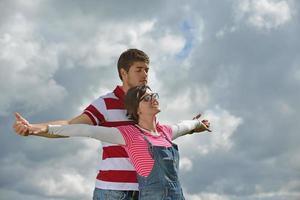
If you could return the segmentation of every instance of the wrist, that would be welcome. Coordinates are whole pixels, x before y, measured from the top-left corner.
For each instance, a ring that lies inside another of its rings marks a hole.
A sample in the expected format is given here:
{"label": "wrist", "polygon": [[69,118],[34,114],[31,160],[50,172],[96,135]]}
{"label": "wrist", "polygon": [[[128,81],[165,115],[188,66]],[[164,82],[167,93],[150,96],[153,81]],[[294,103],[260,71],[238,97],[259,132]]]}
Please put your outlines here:
{"label": "wrist", "polygon": [[202,125],[202,121],[199,120],[201,119],[196,118],[198,119],[195,119],[197,123],[195,127],[195,129],[201,128],[203,124]]}
{"label": "wrist", "polygon": [[202,122],[198,119],[193,119],[194,123],[193,124],[194,128],[185,134],[194,134],[198,128],[199,129],[202,125]]}

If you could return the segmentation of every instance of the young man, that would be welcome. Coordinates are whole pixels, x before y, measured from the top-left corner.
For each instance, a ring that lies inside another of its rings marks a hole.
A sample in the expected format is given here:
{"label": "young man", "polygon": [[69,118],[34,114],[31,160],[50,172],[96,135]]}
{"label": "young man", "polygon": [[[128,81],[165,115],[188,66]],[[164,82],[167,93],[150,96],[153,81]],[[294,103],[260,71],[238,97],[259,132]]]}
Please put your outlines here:
{"label": "young man", "polygon": [[[38,124],[31,124],[16,112],[16,120],[13,127],[16,133],[25,136],[29,136],[29,127],[43,127],[49,124],[86,124],[99,126],[114,127],[122,125],[132,124],[133,122],[128,119],[124,105],[124,96],[128,90],[133,87],[147,84],[148,78],[149,62],[149,58],[143,51],[136,49],[128,49],[120,55],[118,62],[118,70],[119,76],[122,82],[122,86],[117,86],[112,92],[102,96],[95,100],[84,110],[82,114],[70,120],[57,121]],[[137,193],[138,187],[136,175],[134,168],[129,160],[128,156],[123,147],[106,143],[102,143],[103,150],[102,159],[99,168],[100,168],[97,176],[96,181],[93,199],[96,200],[100,199],[104,200],[108,199],[113,200],[128,200],[137,198]]]}

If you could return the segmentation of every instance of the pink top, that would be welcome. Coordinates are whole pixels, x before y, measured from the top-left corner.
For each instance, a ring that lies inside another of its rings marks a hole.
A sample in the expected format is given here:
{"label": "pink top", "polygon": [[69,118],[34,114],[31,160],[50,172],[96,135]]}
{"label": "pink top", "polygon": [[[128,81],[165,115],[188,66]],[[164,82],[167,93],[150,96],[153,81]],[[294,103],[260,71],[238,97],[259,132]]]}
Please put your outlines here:
{"label": "pink top", "polygon": [[[124,139],[126,144],[124,147],[134,167],[139,175],[146,177],[150,174],[154,164],[154,161],[151,156],[148,149],[148,145],[143,136],[141,132],[136,126],[132,125],[125,126],[121,126],[117,127],[121,133]],[[167,138],[172,142],[172,130],[170,126],[165,125],[161,125],[157,124],[157,131],[160,133],[159,136],[154,136],[147,132],[143,130],[144,134],[151,143],[155,146],[159,146],[170,147],[171,145],[169,141],[164,137],[163,132]]]}

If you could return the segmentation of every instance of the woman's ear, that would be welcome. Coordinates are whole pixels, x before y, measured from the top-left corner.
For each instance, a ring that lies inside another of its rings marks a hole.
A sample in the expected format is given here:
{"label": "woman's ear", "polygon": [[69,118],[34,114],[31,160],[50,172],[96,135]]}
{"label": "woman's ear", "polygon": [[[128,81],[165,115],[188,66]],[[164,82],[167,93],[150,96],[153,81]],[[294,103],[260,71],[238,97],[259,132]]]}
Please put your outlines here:
{"label": "woman's ear", "polygon": [[142,113],[139,107],[137,110],[137,114],[138,116]]}

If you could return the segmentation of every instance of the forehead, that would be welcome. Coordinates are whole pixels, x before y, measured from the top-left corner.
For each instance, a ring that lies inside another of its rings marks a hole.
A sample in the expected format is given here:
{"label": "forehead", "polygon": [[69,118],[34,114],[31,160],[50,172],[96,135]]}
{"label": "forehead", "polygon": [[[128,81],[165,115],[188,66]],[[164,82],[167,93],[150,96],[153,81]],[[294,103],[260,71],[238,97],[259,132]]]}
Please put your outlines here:
{"label": "forehead", "polygon": [[147,63],[140,61],[136,61],[134,62],[133,63],[130,67],[131,68],[136,68],[134,69],[139,68],[146,68],[144,69],[149,68],[149,65]]}

